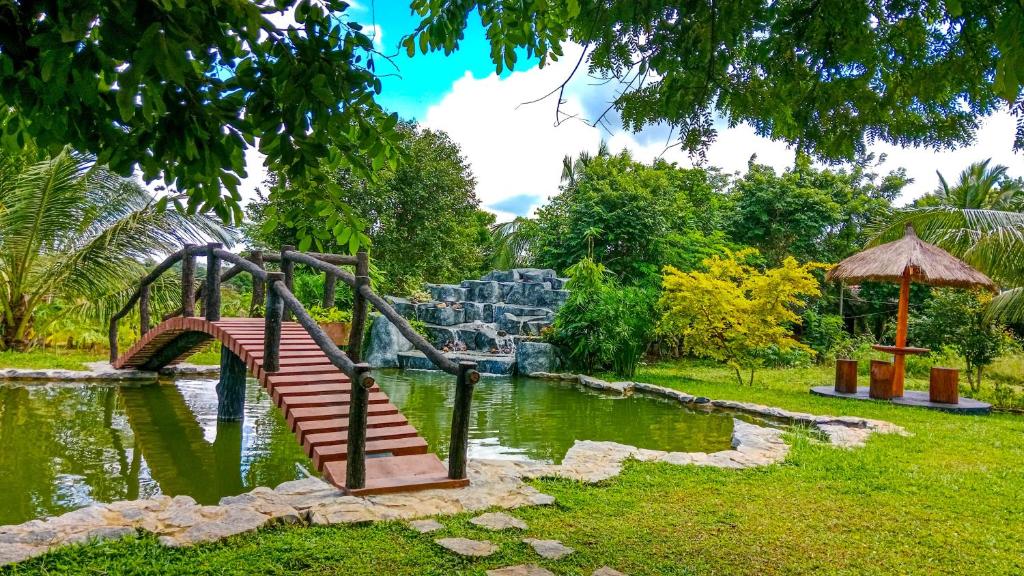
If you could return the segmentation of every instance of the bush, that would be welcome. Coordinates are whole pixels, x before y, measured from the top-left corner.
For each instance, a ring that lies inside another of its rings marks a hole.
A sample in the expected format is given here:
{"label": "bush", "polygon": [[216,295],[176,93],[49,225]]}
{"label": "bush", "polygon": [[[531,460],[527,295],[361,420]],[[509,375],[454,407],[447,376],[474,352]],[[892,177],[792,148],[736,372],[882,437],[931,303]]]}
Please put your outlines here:
{"label": "bush", "polygon": [[548,341],[557,346],[573,368],[589,372],[610,369],[620,376],[627,377],[632,376],[650,341],[653,332],[656,295],[652,290],[636,287],[624,288],[618,285],[602,265],[589,258],[585,258],[567,270],[570,280],[566,287],[570,292],[569,298],[557,313]]}

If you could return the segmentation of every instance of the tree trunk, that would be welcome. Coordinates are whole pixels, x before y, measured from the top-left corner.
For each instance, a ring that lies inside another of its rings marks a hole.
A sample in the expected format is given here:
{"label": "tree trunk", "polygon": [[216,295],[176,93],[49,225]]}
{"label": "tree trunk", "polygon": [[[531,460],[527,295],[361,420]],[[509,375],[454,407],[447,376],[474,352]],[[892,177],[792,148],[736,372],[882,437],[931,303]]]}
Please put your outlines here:
{"label": "tree trunk", "polygon": [[20,352],[28,349],[28,342],[25,336],[30,325],[30,319],[27,315],[27,301],[23,301],[14,303],[11,310],[10,322],[4,324],[2,337],[4,349],[12,349]]}
{"label": "tree trunk", "polygon": [[742,387],[744,383],[741,372],[738,366],[737,368],[734,368],[737,379],[740,386]]}
{"label": "tree trunk", "polygon": [[972,391],[976,392],[980,391],[982,383],[983,373],[984,367],[979,364],[976,368],[976,382],[977,388]]}
{"label": "tree trunk", "polygon": [[755,369],[753,368],[750,369],[749,386],[753,387],[754,379]]}

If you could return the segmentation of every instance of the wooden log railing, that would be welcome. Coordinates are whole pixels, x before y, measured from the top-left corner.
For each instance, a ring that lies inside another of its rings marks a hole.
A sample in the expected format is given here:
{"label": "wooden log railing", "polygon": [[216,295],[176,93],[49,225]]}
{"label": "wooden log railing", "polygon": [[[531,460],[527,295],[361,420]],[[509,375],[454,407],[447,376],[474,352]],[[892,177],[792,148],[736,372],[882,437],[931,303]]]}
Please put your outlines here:
{"label": "wooden log railing", "polygon": [[[140,331],[144,335],[149,329],[151,284],[178,262],[182,263],[182,306],[163,319],[175,316],[195,316],[195,301],[202,297],[204,318],[210,322],[221,319],[221,284],[244,271],[252,275],[254,298],[265,295],[264,354],[261,369],[272,374],[280,369],[281,324],[293,315],[333,365],[347,375],[352,382],[350,403],[346,471],[346,488],[360,489],[365,485],[366,433],[369,392],[375,382],[368,365],[360,362],[362,343],[368,309],[371,304],[408,340],[440,369],[456,376],[455,400],[452,421],[449,478],[462,479],[467,477],[468,436],[473,389],[480,377],[473,362],[455,363],[434,347],[422,336],[385,300],[372,290],[369,277],[369,258],[364,250],[353,256],[298,252],[291,246],[284,246],[280,252],[256,251],[244,257],[223,249],[221,244],[211,243],[204,246],[188,245],[170,255],[143,278],[122,309],[111,317],[108,333],[112,363],[118,356],[118,323],[139,303]],[[293,293],[294,264],[302,264],[325,273],[324,307],[334,304],[337,279],[347,284],[353,290],[353,316],[350,340],[347,351],[341,350],[312,317]],[[195,259],[199,255],[207,258],[206,277],[199,287],[195,288]],[[266,261],[280,264],[281,272],[269,272],[262,266]],[[225,273],[220,271],[223,262],[233,265]],[[354,266],[354,274],[342,269],[339,265]]]}

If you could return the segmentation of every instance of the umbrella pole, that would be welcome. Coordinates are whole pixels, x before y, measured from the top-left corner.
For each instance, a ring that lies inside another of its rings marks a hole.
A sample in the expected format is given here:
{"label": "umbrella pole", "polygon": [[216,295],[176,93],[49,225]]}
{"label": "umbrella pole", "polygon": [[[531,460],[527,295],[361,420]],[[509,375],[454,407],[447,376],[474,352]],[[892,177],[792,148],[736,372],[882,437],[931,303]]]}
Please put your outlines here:
{"label": "umbrella pole", "polygon": [[[898,308],[897,326],[895,340],[895,346],[900,349],[905,347],[907,338],[911,271],[909,266],[904,272],[901,281]],[[894,369],[892,391],[893,397],[902,397],[904,393],[905,355],[897,352],[894,357]]]}

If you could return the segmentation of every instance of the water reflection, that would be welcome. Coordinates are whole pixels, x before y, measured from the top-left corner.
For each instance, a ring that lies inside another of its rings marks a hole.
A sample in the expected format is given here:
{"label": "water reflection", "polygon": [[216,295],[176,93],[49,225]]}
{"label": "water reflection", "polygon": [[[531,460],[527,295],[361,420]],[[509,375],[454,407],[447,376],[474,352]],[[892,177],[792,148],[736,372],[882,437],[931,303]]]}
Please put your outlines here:
{"label": "water reflection", "polygon": [[201,503],[215,503],[223,496],[241,493],[258,485],[272,485],[303,476],[310,464],[255,379],[248,382],[246,412],[244,422],[217,423],[214,380],[180,380],[176,382],[133,388],[96,384],[0,385],[0,524],[20,522],[35,517],[58,514],[93,502],[152,497],[158,494],[188,494]]}
{"label": "water reflection", "polygon": [[[480,458],[526,458],[558,463],[576,440],[612,441],[653,449],[675,451],[714,451],[729,449],[732,429],[732,415],[719,412],[701,412],[688,409],[675,402],[645,397],[620,397],[601,393],[573,384],[514,378],[484,378],[478,383],[474,392],[470,434],[470,456]],[[454,378],[448,375],[431,372],[407,371],[382,371],[376,380],[436,452],[443,457],[447,455],[454,393]]]}

